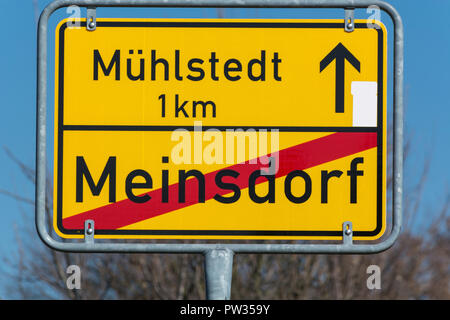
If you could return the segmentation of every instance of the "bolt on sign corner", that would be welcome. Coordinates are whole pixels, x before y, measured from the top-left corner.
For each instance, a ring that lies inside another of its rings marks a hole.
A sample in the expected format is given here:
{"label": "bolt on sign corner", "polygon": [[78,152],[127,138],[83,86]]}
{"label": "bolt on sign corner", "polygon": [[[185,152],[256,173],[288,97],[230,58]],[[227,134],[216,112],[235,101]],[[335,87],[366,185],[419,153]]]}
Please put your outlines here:
{"label": "bolt on sign corner", "polygon": [[63,19],[56,29],[55,180],[54,229],[63,238],[80,238],[84,236],[84,221],[94,220],[96,238],[248,239],[308,239],[331,240],[342,238],[342,222],[352,221],[354,239],[375,240],[384,233],[386,222],[386,68],[387,51],[386,30],[382,23],[373,28],[373,21],[356,20],[354,32],[345,32],[343,20],[303,20],[97,19],[96,31],[87,31],[85,19],[76,28]]}

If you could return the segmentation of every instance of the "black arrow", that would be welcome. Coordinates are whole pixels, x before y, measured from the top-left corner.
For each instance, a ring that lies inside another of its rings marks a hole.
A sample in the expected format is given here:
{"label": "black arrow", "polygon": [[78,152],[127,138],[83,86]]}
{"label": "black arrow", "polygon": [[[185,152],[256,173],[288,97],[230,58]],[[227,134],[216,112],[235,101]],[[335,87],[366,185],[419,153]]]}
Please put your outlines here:
{"label": "black arrow", "polygon": [[356,69],[360,72],[360,64],[359,60],[355,58],[351,52],[341,43],[339,43],[320,63],[320,73],[324,69],[334,60],[336,60],[336,65],[335,102],[335,113],[344,113],[344,93],[345,69],[344,65],[346,60]]}

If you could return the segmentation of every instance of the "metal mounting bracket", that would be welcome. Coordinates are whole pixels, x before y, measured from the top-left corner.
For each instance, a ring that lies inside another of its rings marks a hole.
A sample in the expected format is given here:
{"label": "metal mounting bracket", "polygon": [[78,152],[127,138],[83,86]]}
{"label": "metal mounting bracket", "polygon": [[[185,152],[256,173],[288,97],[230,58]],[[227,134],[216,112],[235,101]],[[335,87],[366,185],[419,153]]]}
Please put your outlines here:
{"label": "metal mounting bracket", "polygon": [[93,244],[94,242],[94,221],[92,220],[86,220],[84,226],[84,237],[85,243],[89,243]]}
{"label": "metal mounting bracket", "polygon": [[353,233],[352,226],[352,222],[348,221],[345,221],[343,224],[343,245],[352,245],[353,241],[352,237]]}
{"label": "metal mounting bracket", "polygon": [[86,24],[86,28],[88,31],[92,31],[96,30],[96,7],[87,7],[87,15]]}
{"label": "metal mounting bracket", "polygon": [[345,15],[344,28],[346,32],[350,32],[354,31],[354,8],[345,8]]}

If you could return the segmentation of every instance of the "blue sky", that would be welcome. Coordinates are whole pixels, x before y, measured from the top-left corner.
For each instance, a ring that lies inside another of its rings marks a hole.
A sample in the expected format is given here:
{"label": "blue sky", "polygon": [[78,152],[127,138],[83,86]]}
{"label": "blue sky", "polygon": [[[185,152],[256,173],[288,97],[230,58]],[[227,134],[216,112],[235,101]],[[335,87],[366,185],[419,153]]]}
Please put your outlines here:
{"label": "blue sky", "polygon": [[[449,177],[448,160],[450,156],[449,146],[450,130],[448,124],[450,117],[449,85],[450,81],[450,1],[438,0],[391,0],[390,2],[399,12],[403,19],[405,31],[405,93],[406,105],[405,122],[407,134],[412,142],[405,173],[405,190],[412,191],[426,160],[431,161],[429,176],[423,192],[423,201],[420,211],[422,221],[426,220],[433,208],[438,208],[449,196]],[[36,40],[36,12],[41,11],[49,1],[16,0],[18,1],[0,1],[2,51],[0,49],[0,112],[0,188],[29,199],[34,199],[34,186],[24,178],[19,169],[7,155],[3,148],[7,148],[19,159],[29,166],[34,168],[35,154]],[[8,257],[16,248],[14,232],[15,226],[22,228],[26,226],[33,232],[33,207],[0,193],[0,258]],[[216,17],[216,9],[198,9],[194,10],[178,9],[169,11],[165,9],[142,10],[134,9],[117,9],[110,11],[112,16],[162,17],[166,16],[181,17]],[[224,12],[226,18],[261,18],[308,17],[311,11],[289,10],[261,10],[245,11],[227,8]],[[63,10],[58,12],[52,20],[53,26],[60,19],[67,16]],[[327,10],[323,11],[323,17],[316,9],[313,18],[329,18],[331,13]],[[388,27],[392,27],[387,16],[382,14],[382,20]],[[0,297],[4,297],[2,287],[4,281],[0,278]],[[23,220],[23,213],[27,213],[28,220]],[[39,241],[36,235],[32,234],[34,240]],[[49,92],[49,102],[53,95]],[[105,11],[98,11],[99,16]],[[358,17],[364,17],[364,12]]]}

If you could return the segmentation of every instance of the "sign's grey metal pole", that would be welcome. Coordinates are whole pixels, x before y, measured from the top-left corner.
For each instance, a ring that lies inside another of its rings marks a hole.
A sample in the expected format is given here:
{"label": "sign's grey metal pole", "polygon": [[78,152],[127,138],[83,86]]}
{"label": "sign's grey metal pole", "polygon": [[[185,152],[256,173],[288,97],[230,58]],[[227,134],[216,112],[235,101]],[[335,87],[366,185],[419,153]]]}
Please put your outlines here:
{"label": "sign's grey metal pole", "polygon": [[204,255],[205,259],[205,269],[206,291],[206,298],[209,300],[230,300],[232,274],[233,258],[234,252],[226,248],[222,248],[220,249],[214,249],[205,251]]}

